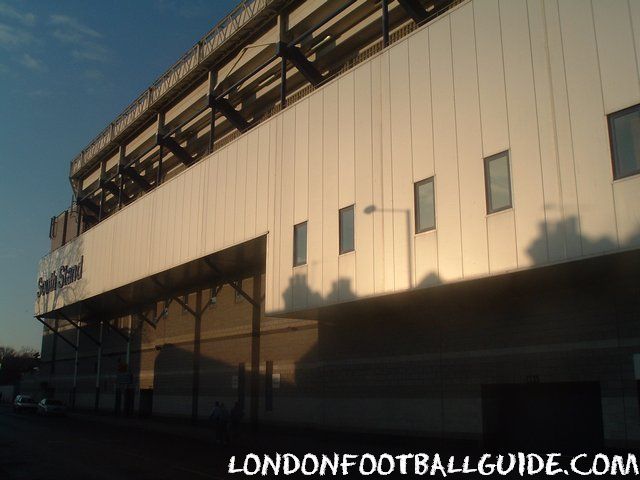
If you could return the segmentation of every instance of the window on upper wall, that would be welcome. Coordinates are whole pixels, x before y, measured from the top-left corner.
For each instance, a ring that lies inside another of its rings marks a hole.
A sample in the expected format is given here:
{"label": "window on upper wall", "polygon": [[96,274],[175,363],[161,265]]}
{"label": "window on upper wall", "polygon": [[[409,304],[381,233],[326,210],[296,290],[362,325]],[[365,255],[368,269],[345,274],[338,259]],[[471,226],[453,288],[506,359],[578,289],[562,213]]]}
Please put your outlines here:
{"label": "window on upper wall", "polygon": [[354,205],[352,205],[339,210],[339,253],[342,254],[354,251],[355,246],[354,237]]}
{"label": "window on upper wall", "polygon": [[492,213],[507,209],[512,207],[512,199],[510,177],[509,154],[508,150],[484,159],[485,177],[485,186],[487,213]]}
{"label": "window on upper wall", "polygon": [[294,226],[293,237],[293,266],[298,266],[303,265],[307,263],[307,222],[303,222]]}
{"label": "window on upper wall", "polygon": [[415,232],[419,233],[435,229],[436,225],[435,218],[434,177],[414,183],[414,200],[415,222]]}
{"label": "window on upper wall", "polygon": [[613,113],[608,116],[609,133],[613,168],[613,173],[614,179],[619,179],[640,173],[640,105],[636,105],[626,109]]}

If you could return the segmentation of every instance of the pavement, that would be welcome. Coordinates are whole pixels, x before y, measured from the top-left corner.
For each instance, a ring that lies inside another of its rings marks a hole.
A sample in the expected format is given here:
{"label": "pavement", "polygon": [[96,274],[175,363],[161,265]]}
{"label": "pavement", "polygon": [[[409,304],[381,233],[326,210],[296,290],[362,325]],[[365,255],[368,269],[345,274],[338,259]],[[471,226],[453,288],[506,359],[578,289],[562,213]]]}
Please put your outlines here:
{"label": "pavement", "polygon": [[[337,433],[321,433],[317,431],[265,428],[255,431],[246,428],[238,433],[230,446],[216,445],[212,429],[206,425],[193,425],[184,420],[152,418],[148,419],[116,417],[111,415],[76,412],[57,418],[42,417],[32,414],[15,414],[7,405],[0,405],[0,480],[59,480],[128,479],[135,480],[252,478],[241,474],[231,474],[227,471],[231,455],[236,457],[236,466],[249,452],[259,455],[291,452],[302,458],[305,453],[326,454],[341,453],[360,454],[364,453],[397,455],[412,452],[439,453],[445,464],[449,455],[455,455],[462,461],[463,455],[471,455],[475,462],[483,454],[476,445],[455,445],[418,439]],[[480,475],[449,475],[445,478],[488,478]],[[523,478],[518,475],[503,476],[495,474],[489,478]],[[400,476],[396,472],[383,478],[406,478],[414,475]],[[311,478],[297,473],[283,478]],[[353,473],[346,478],[360,478]],[[381,478],[375,474],[366,478]],[[561,474],[559,478],[571,478]],[[434,478],[444,478],[441,474]]]}

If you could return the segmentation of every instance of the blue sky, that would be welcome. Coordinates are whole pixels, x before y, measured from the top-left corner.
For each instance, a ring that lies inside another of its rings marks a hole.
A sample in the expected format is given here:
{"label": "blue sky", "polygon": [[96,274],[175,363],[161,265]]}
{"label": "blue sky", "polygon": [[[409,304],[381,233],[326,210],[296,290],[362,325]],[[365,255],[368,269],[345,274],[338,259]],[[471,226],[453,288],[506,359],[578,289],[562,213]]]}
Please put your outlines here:
{"label": "blue sky", "polygon": [[33,305],[36,289],[36,270],[38,259],[49,251],[49,218],[70,206],[71,194],[68,178],[70,160],[102,129],[217,22],[236,5],[238,1],[216,0],[106,0],[100,1],[0,0],[0,345],[40,347],[41,328],[33,318]]}

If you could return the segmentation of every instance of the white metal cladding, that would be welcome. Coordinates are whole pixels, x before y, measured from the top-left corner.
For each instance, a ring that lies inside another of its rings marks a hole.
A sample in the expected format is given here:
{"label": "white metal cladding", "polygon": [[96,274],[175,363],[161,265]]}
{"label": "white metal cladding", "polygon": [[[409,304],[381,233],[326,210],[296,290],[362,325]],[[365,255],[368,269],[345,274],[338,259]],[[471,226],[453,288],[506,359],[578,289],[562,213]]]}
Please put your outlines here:
{"label": "white metal cladding", "polygon": [[[43,260],[41,272],[83,252],[85,269],[82,281],[66,288],[63,296],[36,305],[37,314],[100,293],[268,232],[266,312],[276,313],[481,276],[640,246],[640,177],[612,180],[606,114],[640,102],[640,1],[584,2],[580,0],[474,0],[464,4],[323,87],[95,227]],[[509,149],[514,208],[487,216],[485,206],[483,157]],[[413,182],[435,176],[436,230],[413,234]],[[338,256],[338,209],[355,203],[355,252]],[[293,224],[308,220],[308,265],[293,268]],[[370,215],[363,212],[370,204],[376,207]]]}

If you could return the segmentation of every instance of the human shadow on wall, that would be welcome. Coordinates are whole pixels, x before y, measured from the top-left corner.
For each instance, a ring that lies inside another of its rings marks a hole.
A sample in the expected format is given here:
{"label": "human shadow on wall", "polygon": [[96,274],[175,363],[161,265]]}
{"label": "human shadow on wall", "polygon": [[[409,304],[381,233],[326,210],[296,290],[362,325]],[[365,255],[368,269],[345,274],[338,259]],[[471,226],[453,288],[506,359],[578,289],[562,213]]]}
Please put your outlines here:
{"label": "human shadow on wall", "polygon": [[[311,399],[318,399],[318,407],[307,413],[320,427],[414,434],[436,438],[458,437],[481,441],[484,434],[498,432],[497,445],[543,448],[597,448],[603,441],[602,411],[598,415],[575,408],[575,397],[563,406],[540,404],[536,407],[543,410],[537,419],[514,397],[508,401],[510,416],[501,416],[487,425],[482,386],[537,383],[553,385],[544,395],[563,395],[554,386],[573,381],[610,385],[614,377],[621,387],[634,389],[633,374],[624,358],[633,352],[623,347],[613,352],[592,347],[595,342],[611,341],[618,345],[626,335],[640,336],[639,304],[632,289],[622,286],[630,278],[639,281],[638,251],[591,259],[566,254],[562,260],[576,260],[551,266],[547,247],[552,241],[563,246],[572,235],[578,238],[582,252],[611,253],[618,248],[618,240],[609,237],[591,238],[579,234],[577,218],[538,228],[539,234],[526,250],[535,268],[467,281],[444,283],[435,271],[422,278],[414,290],[376,297],[345,301],[357,297],[350,279],[337,278],[326,297],[308,288],[305,275],[292,275],[283,296],[288,317],[296,317],[295,298],[305,297],[317,308],[301,313],[303,317],[316,319],[317,341],[305,356],[297,360],[290,391],[282,394],[292,396],[299,392]],[[640,246],[640,233],[627,237],[622,245]],[[631,304],[636,306],[626,316],[619,312]],[[608,278],[611,283],[604,288],[601,279]],[[591,369],[582,370],[580,365],[592,365]],[[599,396],[594,402],[601,409]],[[614,394],[604,390],[602,396]]]}

